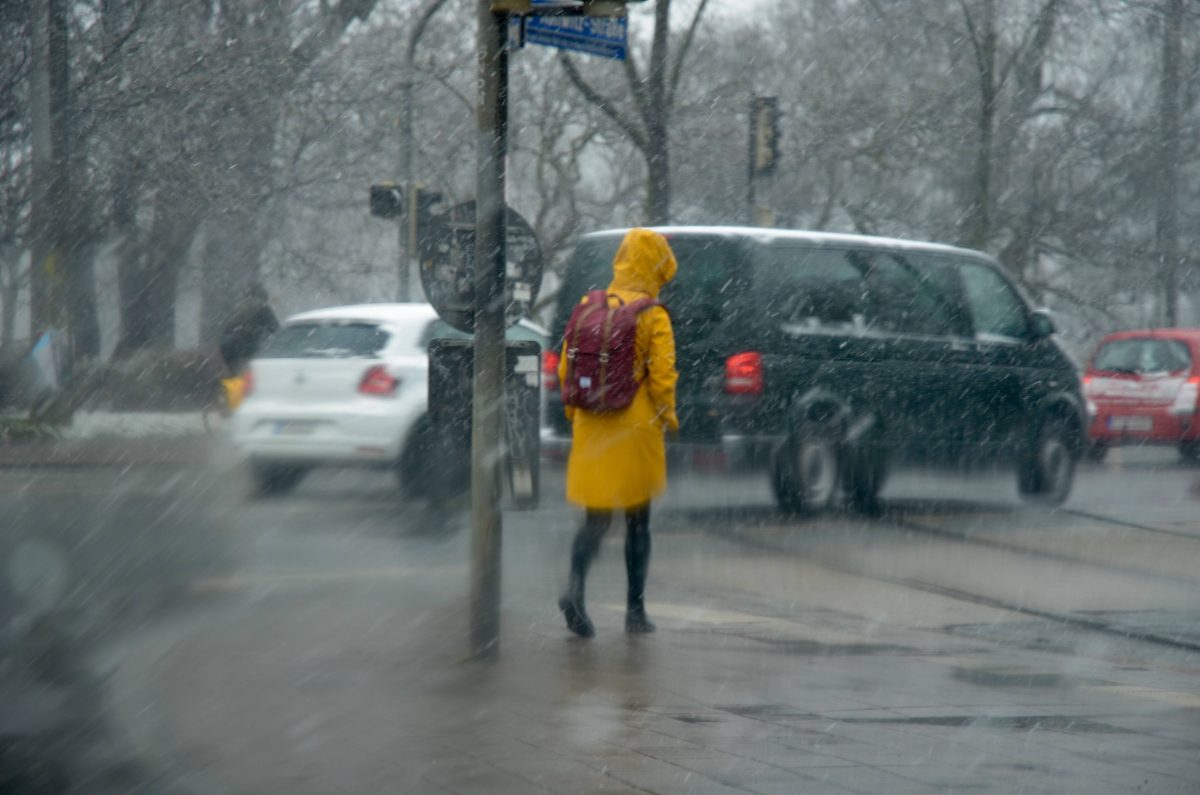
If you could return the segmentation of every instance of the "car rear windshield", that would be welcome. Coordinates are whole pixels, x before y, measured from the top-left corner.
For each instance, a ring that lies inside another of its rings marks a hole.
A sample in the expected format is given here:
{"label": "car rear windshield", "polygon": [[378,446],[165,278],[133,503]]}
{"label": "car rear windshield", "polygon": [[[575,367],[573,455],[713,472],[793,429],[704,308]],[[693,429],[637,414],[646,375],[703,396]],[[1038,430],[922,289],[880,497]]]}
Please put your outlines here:
{"label": "car rear windshield", "polygon": [[265,345],[257,357],[270,359],[291,358],[352,358],[375,357],[385,346],[389,338],[387,333],[374,324],[362,322],[306,322],[284,325]]}
{"label": "car rear windshield", "polygon": [[1135,374],[1189,371],[1192,363],[1190,352],[1186,344],[1180,341],[1154,338],[1135,338],[1110,341],[1102,345],[1095,355],[1092,367],[1097,371]]}

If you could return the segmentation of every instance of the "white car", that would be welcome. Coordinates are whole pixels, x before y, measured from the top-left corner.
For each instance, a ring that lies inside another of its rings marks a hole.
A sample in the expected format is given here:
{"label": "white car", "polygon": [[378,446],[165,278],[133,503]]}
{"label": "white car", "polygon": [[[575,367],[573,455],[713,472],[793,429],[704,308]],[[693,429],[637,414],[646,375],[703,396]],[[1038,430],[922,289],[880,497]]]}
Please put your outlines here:
{"label": "white car", "polygon": [[[427,417],[428,343],[437,337],[467,337],[442,322],[429,304],[364,304],[311,311],[289,317],[253,359],[247,372],[246,397],[232,417],[231,432],[233,442],[248,461],[259,492],[284,493],[297,485],[310,468],[324,465],[396,468],[405,492],[413,496],[422,492],[421,474],[430,470],[423,451],[430,443],[430,428]],[[508,331],[511,339],[534,339],[544,346],[547,333],[526,320]]]}

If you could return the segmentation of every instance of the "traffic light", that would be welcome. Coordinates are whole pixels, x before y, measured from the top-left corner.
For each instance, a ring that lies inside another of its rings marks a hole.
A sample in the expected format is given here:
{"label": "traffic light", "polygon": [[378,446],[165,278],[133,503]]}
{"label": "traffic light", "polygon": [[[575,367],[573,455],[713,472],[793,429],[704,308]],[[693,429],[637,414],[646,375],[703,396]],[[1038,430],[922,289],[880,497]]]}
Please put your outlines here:
{"label": "traffic light", "polygon": [[443,201],[443,197],[442,193],[421,187],[417,187],[415,200],[417,221],[420,226],[436,213]]}
{"label": "traffic light", "polygon": [[370,196],[369,203],[371,216],[388,219],[397,218],[404,214],[404,188],[392,182],[385,182],[370,186]]}
{"label": "traffic light", "polygon": [[774,172],[779,155],[779,146],[780,138],[778,101],[776,97],[755,97],[752,102],[751,117],[751,171],[754,176],[768,175]]}

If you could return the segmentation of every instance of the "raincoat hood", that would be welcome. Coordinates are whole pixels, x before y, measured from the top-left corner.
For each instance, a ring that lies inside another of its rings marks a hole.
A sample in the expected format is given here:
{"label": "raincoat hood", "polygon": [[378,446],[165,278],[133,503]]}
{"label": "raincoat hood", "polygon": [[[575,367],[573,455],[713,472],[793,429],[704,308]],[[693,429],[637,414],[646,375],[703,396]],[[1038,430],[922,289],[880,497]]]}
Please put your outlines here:
{"label": "raincoat hood", "polygon": [[657,297],[660,289],[674,278],[677,268],[676,260],[665,237],[658,233],[644,228],[634,228],[627,233],[618,250],[613,263],[614,277],[609,289],[644,293],[652,297]]}

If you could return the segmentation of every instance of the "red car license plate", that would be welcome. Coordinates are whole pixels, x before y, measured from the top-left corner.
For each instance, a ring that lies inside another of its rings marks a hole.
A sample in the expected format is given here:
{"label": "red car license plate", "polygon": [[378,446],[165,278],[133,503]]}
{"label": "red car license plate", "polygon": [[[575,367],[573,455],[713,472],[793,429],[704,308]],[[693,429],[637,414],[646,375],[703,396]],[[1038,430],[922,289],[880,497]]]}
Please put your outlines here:
{"label": "red car license plate", "polygon": [[1150,431],[1153,426],[1153,421],[1151,417],[1137,416],[1111,416],[1109,419],[1109,429],[1114,430],[1139,431]]}

